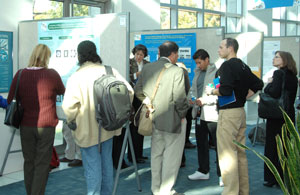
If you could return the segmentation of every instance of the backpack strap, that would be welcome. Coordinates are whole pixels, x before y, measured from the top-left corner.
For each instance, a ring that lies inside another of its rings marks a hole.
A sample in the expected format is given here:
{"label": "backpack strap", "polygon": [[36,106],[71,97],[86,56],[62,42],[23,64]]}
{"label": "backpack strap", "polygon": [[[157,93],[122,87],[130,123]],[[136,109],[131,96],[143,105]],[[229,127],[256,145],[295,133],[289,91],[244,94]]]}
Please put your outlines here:
{"label": "backpack strap", "polygon": [[111,66],[104,65],[106,72],[107,75],[113,75],[113,71]]}

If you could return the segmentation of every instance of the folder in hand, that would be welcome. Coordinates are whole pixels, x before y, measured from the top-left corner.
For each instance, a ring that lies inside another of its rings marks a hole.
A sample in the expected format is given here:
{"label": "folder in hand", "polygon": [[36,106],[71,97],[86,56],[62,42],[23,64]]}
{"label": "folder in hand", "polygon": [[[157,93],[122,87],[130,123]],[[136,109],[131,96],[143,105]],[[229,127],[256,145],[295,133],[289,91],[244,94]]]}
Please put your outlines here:
{"label": "folder in hand", "polygon": [[[236,98],[233,90],[232,95],[228,96],[218,96],[218,102],[220,107],[227,105],[236,101]],[[216,89],[220,87],[220,81],[218,76],[216,79],[215,77],[214,81],[213,79],[214,85]]]}

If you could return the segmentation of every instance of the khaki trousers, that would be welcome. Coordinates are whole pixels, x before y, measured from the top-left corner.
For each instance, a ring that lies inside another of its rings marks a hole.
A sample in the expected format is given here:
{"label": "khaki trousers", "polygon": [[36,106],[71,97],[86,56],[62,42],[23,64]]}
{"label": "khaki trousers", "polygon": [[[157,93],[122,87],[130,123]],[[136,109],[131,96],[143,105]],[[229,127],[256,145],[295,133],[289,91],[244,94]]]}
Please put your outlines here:
{"label": "khaki trousers", "polygon": [[221,195],[249,195],[248,165],[245,150],[238,147],[231,141],[235,140],[240,143],[245,144],[246,118],[244,108],[241,108],[236,108],[221,110],[219,112],[219,116],[217,128],[217,146],[219,159],[219,163],[221,172],[222,179],[224,183],[224,189]]}
{"label": "khaki trousers", "polygon": [[152,181],[151,190],[154,195],[168,195],[172,194],[172,189],[176,181],[181,162],[182,155],[185,142],[186,126],[186,119],[183,119],[181,123],[181,133],[179,134],[171,133],[160,131],[154,128],[153,131],[151,143],[151,169]]}

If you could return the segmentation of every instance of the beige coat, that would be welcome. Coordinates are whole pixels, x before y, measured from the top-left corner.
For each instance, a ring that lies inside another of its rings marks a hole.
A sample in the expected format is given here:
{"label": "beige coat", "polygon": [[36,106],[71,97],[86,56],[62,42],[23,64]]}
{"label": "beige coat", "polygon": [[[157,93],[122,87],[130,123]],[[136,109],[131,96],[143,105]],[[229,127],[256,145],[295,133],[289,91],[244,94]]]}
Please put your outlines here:
{"label": "beige coat", "polygon": [[164,72],[159,84],[159,86],[155,97],[153,101],[154,110],[155,108],[153,119],[155,126],[155,128],[161,131],[172,133],[181,133],[181,119],[185,117],[189,106],[185,90],[185,81],[184,76],[183,69],[175,65],[169,63],[169,61],[165,58],[160,58],[158,61],[151,63],[144,67],[139,78],[135,87],[136,96],[142,101],[147,97],[150,98],[154,90],[157,79],[160,73],[164,66],[167,68]]}
{"label": "beige coat", "polygon": [[[93,85],[95,80],[105,73],[105,69],[103,65],[97,64],[90,62],[86,62],[70,77],[67,83],[66,91],[64,97],[62,107],[67,117],[67,121],[72,121],[76,118],[77,129],[73,133],[73,137],[75,138],[75,142],[81,147],[88,147],[93,146],[98,144],[98,134],[99,136],[98,125],[95,115],[95,109],[93,89]],[[102,128],[101,133],[101,143],[111,138],[116,135],[120,135],[121,129],[113,131],[107,131]],[[116,77],[124,82],[127,86],[130,92],[131,100],[133,99],[133,90],[129,83],[119,74],[117,70],[113,69],[113,72]]]}

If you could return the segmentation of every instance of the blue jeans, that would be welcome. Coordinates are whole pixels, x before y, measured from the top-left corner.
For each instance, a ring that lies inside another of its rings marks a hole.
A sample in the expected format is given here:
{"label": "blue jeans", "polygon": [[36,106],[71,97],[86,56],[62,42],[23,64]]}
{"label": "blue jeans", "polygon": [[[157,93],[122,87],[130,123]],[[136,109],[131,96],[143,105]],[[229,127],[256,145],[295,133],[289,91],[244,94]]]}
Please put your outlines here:
{"label": "blue jeans", "polygon": [[113,190],[113,174],[112,151],[112,139],[110,139],[101,143],[101,153],[99,152],[98,145],[96,145],[86,148],[80,148],[82,156],[83,166],[84,167],[87,186],[87,195],[111,195]]}

